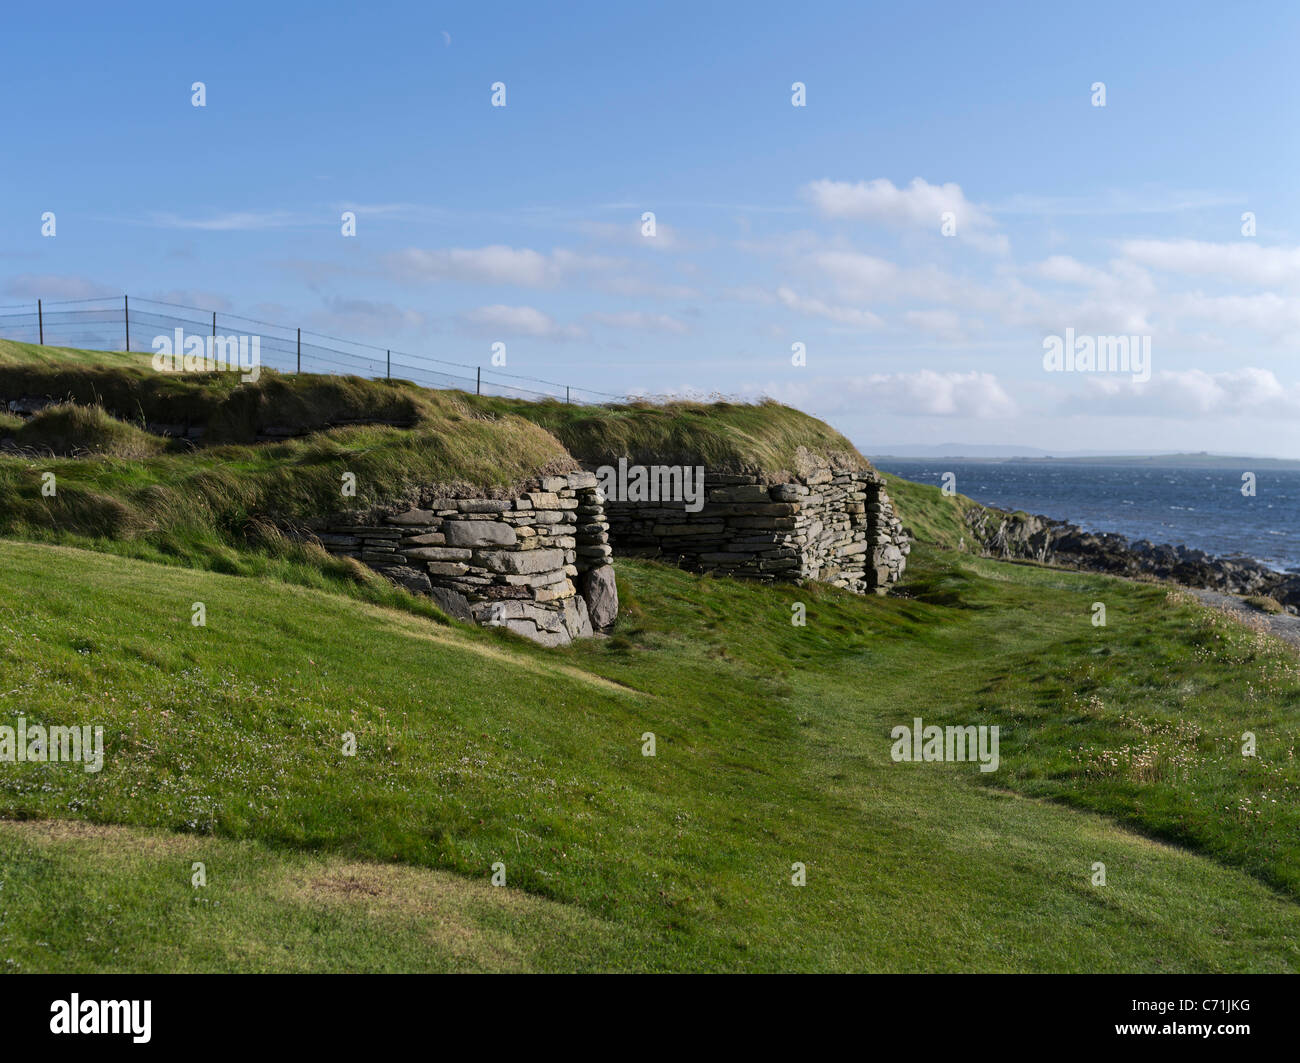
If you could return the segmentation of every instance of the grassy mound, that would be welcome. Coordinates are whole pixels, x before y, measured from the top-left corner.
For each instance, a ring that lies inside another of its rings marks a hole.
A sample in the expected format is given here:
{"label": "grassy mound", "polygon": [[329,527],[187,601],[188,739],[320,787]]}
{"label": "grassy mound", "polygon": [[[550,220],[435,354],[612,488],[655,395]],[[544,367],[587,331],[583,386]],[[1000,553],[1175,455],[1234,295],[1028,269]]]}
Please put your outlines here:
{"label": "grassy mound", "polygon": [[[334,430],[274,445],[213,447],[187,453],[165,453],[130,461],[110,458],[46,459],[0,454],[0,535],[78,544],[119,553],[250,575],[283,560],[285,577],[301,581],[313,565],[349,580],[369,581],[356,565],[285,539],[281,532],[333,513],[365,512],[377,504],[411,502],[423,485],[445,485],[449,491],[474,495],[504,490],[536,474],[573,467],[573,461],[555,439],[536,425],[518,418],[488,421],[458,409],[452,399],[442,399],[441,416],[408,431],[370,426]],[[41,491],[47,471],[55,475],[56,493],[51,497]],[[355,477],[355,496],[342,494],[345,473]]]}
{"label": "grassy mound", "polygon": [[39,454],[56,456],[100,455],[113,458],[136,459],[158,455],[166,449],[166,441],[136,426],[113,418],[102,407],[63,404],[47,407],[25,422],[12,416],[5,426],[0,426],[13,441],[14,446]]}
{"label": "grassy mound", "polygon": [[[241,383],[237,372],[170,373],[154,372],[147,357],[0,343],[0,396],[65,400],[26,422],[6,415],[0,431],[25,453],[0,455],[0,534],[77,545],[153,560],[250,575],[275,571],[288,580],[318,585],[313,566],[330,581],[374,587],[370,577],[351,564],[294,543],[282,534],[322,517],[416,499],[419,488],[439,484],[450,494],[500,494],[539,474],[576,469],[575,454],[593,461],[623,455],[645,463],[703,463],[714,469],[758,472],[773,480],[787,479],[816,459],[867,467],[849,442],[823,422],[778,404],[693,403],[637,404],[595,408],[491,398],[421,388],[408,382],[319,375],[281,375],[265,369],[256,382]],[[137,426],[152,423],[204,428],[203,446],[165,442]],[[253,443],[268,428],[307,433],[279,443]],[[42,493],[43,474],[53,472],[58,486],[53,498]],[[356,496],[341,494],[344,474],[355,476]]]}
{"label": "grassy mound", "polygon": [[30,396],[86,406],[100,406],[117,418],[139,423],[178,424],[205,428],[205,442],[253,442],[264,428],[274,425],[306,433],[354,423],[384,423],[408,426],[438,421],[442,407],[431,397],[434,393],[408,383],[380,381],[351,376],[313,375],[285,376],[264,368],[257,381],[241,382],[239,374],[227,372],[169,374],[131,363],[116,365],[82,364],[50,358],[18,362],[11,350],[9,360],[0,360],[0,397],[10,399]]}
{"label": "grassy mound", "polygon": [[751,404],[727,402],[704,403],[679,401],[660,404],[636,403],[593,407],[573,406],[555,402],[529,402],[488,397],[472,397],[475,408],[524,416],[554,433],[578,459],[587,462],[603,462],[626,455],[634,463],[701,464],[718,471],[758,473],[773,482],[784,480],[818,460],[849,468],[869,468],[869,464],[845,437],[818,419],[770,400]]}
{"label": "grassy mound", "polygon": [[37,367],[52,369],[87,368],[140,370],[149,369],[152,355],[138,352],[118,352],[91,350],[24,343],[0,338],[0,372]]}
{"label": "grassy mound", "polygon": [[519,400],[424,389],[409,382],[314,374],[286,375],[263,369],[257,382],[240,383],[239,374],[218,372],[174,374],[152,371],[147,356],[75,351],[8,343],[0,345],[0,397],[34,396],[102,407],[118,418],[147,423],[182,424],[205,427],[205,442],[252,442],[270,425],[306,433],[363,422],[438,429],[448,403],[479,417],[508,424],[523,419],[547,429],[580,461],[602,461],[623,455],[638,463],[693,463],[724,471],[760,473],[770,480],[784,479],[818,461],[854,468],[870,467],[846,438],[818,419],[770,400],[757,403],[643,402],[594,407]]}

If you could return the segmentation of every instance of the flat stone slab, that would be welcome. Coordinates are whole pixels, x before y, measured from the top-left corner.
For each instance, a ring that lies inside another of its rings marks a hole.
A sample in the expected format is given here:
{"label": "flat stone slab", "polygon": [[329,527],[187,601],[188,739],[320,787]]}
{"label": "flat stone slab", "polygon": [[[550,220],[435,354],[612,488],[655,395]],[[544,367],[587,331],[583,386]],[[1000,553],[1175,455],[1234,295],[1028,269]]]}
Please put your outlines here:
{"label": "flat stone slab", "polygon": [[472,556],[472,551],[465,548],[456,548],[431,546],[406,549],[402,551],[408,559],[428,561],[469,561]]}
{"label": "flat stone slab", "polygon": [[469,513],[503,513],[511,509],[513,505],[510,500],[486,499],[474,499],[470,500],[458,500],[454,505],[460,512]]}
{"label": "flat stone slab", "polygon": [[493,521],[456,520],[446,522],[443,526],[443,533],[449,546],[479,547],[484,546],[512,546],[516,544],[518,536],[514,527],[501,521]]}
{"label": "flat stone slab", "polygon": [[565,564],[564,553],[557,549],[536,549],[524,551],[480,551],[477,559],[485,567],[494,572],[518,575],[532,574],[560,568]]}

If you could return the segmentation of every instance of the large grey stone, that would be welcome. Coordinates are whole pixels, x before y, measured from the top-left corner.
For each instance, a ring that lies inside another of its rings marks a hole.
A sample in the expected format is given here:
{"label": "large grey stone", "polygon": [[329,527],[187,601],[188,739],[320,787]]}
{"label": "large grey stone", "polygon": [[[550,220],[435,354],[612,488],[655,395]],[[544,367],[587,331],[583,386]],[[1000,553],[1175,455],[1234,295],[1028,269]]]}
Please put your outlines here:
{"label": "large grey stone", "polygon": [[410,546],[436,546],[445,544],[445,536],[440,532],[429,532],[405,537],[400,541],[403,548]]}
{"label": "large grey stone", "polygon": [[466,548],[429,546],[425,547],[404,548],[403,552],[408,559],[431,561],[469,561],[473,552]]}
{"label": "large grey stone", "polygon": [[565,562],[563,552],[556,549],[537,549],[524,551],[481,551],[477,556],[478,561],[485,567],[494,572],[515,575],[536,573],[548,570],[561,568]]}
{"label": "large grey stone", "polygon": [[614,569],[612,565],[603,565],[586,572],[580,579],[581,594],[586,603],[591,624],[598,629],[608,628],[617,617],[619,604]]}
{"label": "large grey stone", "polygon": [[443,611],[452,617],[470,622],[474,622],[474,616],[469,607],[468,599],[463,595],[451,589],[434,585],[429,591],[429,595]]}
{"label": "large grey stone", "polygon": [[426,568],[431,576],[446,577],[458,577],[466,575],[469,571],[469,567],[465,563],[453,561],[446,562],[440,561],[431,561],[426,563]]}
{"label": "large grey stone", "polygon": [[571,639],[592,637],[594,633],[585,599],[580,596],[576,596],[563,600],[563,628]]}
{"label": "large grey stone", "polygon": [[469,500],[457,500],[456,507],[461,513],[501,513],[512,509],[512,502],[508,500],[486,499],[471,499]]}
{"label": "large grey stone", "polygon": [[513,527],[501,521],[456,520],[446,522],[443,526],[443,533],[449,546],[464,546],[468,547],[489,546],[513,546],[517,541],[517,533]]}
{"label": "large grey stone", "polygon": [[398,565],[386,565],[376,569],[387,578],[414,593],[427,594],[431,591],[431,582],[427,574],[411,567]]}

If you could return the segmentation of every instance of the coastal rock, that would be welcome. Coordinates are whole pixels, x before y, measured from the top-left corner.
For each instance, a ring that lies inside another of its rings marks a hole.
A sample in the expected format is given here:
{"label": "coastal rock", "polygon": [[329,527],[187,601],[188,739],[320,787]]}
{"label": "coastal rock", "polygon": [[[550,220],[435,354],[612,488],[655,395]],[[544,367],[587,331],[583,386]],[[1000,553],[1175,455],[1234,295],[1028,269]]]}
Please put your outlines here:
{"label": "coastal rock", "polygon": [[1014,513],[977,505],[966,514],[966,522],[982,551],[989,556],[1030,560],[1043,564],[1128,577],[1151,577],[1191,587],[1239,595],[1266,595],[1274,598],[1293,613],[1300,612],[1300,576],[1275,571],[1251,559],[1217,557],[1185,545],[1155,544],[1146,539],[1133,541],[1115,533],[1092,533],[1068,522],[1037,515]]}

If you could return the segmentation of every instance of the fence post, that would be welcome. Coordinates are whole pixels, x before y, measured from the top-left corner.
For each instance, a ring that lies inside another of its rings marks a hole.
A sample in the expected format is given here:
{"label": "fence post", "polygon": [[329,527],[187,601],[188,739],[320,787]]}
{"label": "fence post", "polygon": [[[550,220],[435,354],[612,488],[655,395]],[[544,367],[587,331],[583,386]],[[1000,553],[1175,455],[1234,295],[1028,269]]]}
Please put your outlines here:
{"label": "fence post", "polygon": [[570,387],[566,385],[566,405],[570,403]]}
{"label": "fence post", "polygon": [[217,328],[217,324],[216,319],[217,315],[215,309],[212,314],[212,337],[215,342]]}
{"label": "fence post", "polygon": [[386,350],[386,379],[391,380],[391,350]]}
{"label": "fence post", "polygon": [[301,374],[301,329],[300,326],[297,330],[297,374]]}
{"label": "fence post", "polygon": [[476,367],[476,394],[481,394],[481,367]]}
{"label": "fence post", "polygon": [[38,317],[39,339],[40,345],[43,345],[43,317],[42,302],[38,297]]}
{"label": "fence post", "polygon": [[125,332],[126,352],[130,352],[129,308],[129,298],[124,294],[124,318]]}

